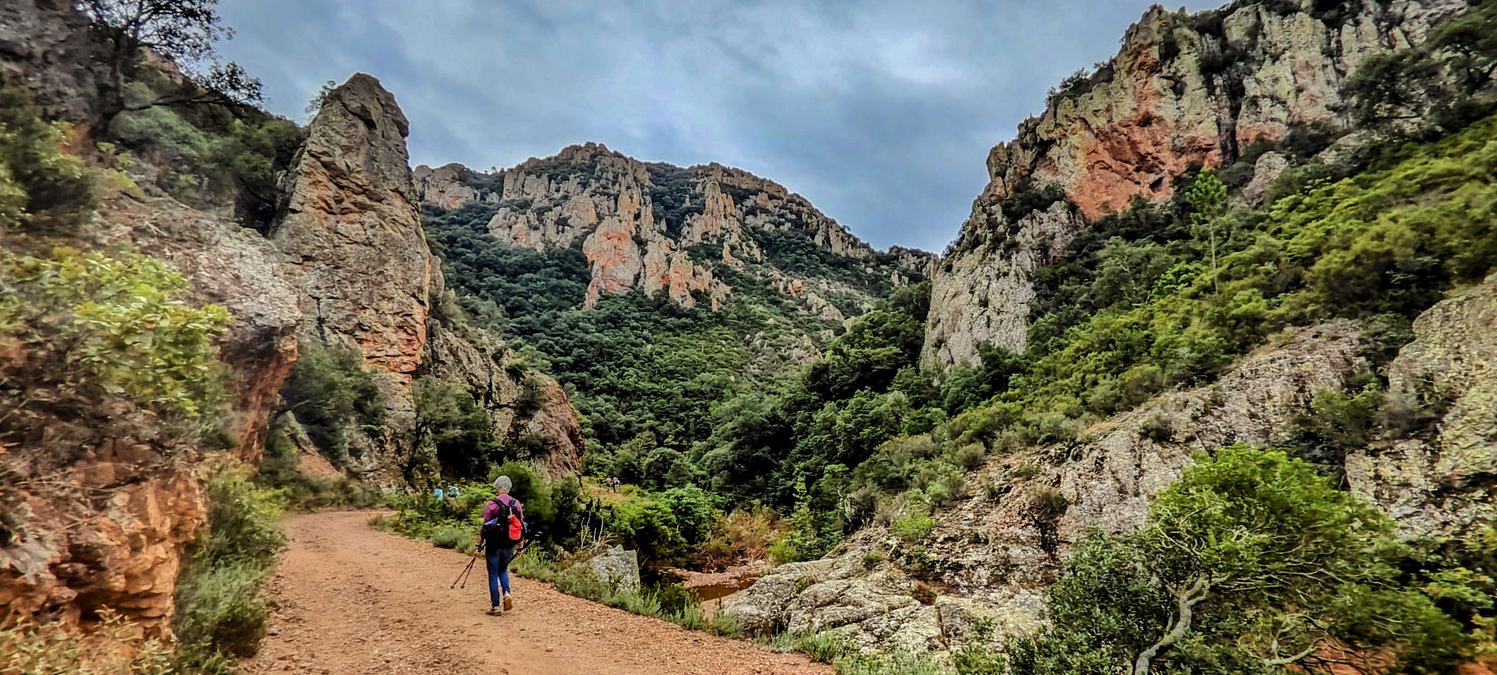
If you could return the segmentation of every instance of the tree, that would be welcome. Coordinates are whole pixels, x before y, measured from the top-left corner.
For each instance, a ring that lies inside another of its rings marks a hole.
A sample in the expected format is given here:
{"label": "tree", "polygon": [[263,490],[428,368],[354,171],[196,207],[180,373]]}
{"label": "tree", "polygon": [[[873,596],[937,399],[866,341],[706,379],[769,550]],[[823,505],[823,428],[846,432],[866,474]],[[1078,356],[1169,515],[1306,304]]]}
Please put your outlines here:
{"label": "tree", "polygon": [[318,91],[304,108],[304,113],[311,117],[316,115],[320,110],[332,92],[337,87],[337,83],[332,80],[326,80],[320,87]]}
{"label": "tree", "polygon": [[1346,88],[1351,95],[1353,116],[1360,124],[1385,128],[1394,124],[1422,119],[1434,101],[1443,101],[1448,109],[1459,110],[1481,91],[1491,86],[1497,67],[1497,1],[1476,0],[1464,11],[1438,25],[1420,47],[1381,54],[1368,58],[1347,81]]}
{"label": "tree", "polygon": [[1370,56],[1345,84],[1353,99],[1351,108],[1353,117],[1360,125],[1377,128],[1386,127],[1398,122],[1419,119],[1423,115],[1429,83],[1439,74],[1436,64],[1421,52],[1412,49]]}
{"label": "tree", "polygon": [[1190,222],[1192,235],[1198,240],[1207,240],[1210,265],[1213,277],[1213,288],[1217,288],[1219,282],[1215,279],[1218,268],[1217,258],[1219,242],[1223,237],[1220,231],[1224,228],[1227,208],[1227,188],[1214,172],[1207,170],[1202,170],[1192,183],[1185,196],[1185,200],[1191,211]]}
{"label": "tree", "polygon": [[1494,73],[1497,69],[1497,0],[1475,0],[1467,10],[1438,26],[1430,36],[1429,45],[1434,51],[1443,53],[1445,65],[1452,71],[1462,96],[1470,96],[1491,85]]}
{"label": "tree", "polygon": [[[216,64],[215,44],[219,39],[231,39],[234,31],[221,23],[216,0],[78,0],[77,7],[92,20],[94,28],[106,40],[108,51],[104,58],[109,69],[103,83],[101,121],[106,124],[121,112],[163,105],[196,104],[255,104],[262,100],[261,83],[236,63]],[[126,101],[126,85],[136,78],[149,53],[155,54],[191,71],[200,64],[212,63],[207,71],[186,79],[171,92],[146,101]]]}
{"label": "tree", "polygon": [[443,469],[464,477],[480,476],[494,457],[495,446],[491,420],[467,389],[456,383],[431,376],[425,376],[415,380],[413,394],[416,413],[416,432],[419,438],[431,441],[435,446],[439,463]]}
{"label": "tree", "polygon": [[1335,487],[1309,464],[1279,451],[1233,446],[1202,457],[1151,505],[1147,526],[1137,534],[1120,536],[1093,535],[1074,546],[1064,576],[1049,590],[1048,603],[1054,628],[1016,646],[1010,668],[1015,673],[1131,671],[1136,675],[1162,670],[1172,672],[1280,672],[1291,665],[1315,672],[1330,664],[1322,648],[1385,650],[1399,658],[1398,672],[1442,672],[1458,659],[1465,643],[1458,626],[1395,566],[1403,550],[1393,537],[1393,524],[1386,515]]}

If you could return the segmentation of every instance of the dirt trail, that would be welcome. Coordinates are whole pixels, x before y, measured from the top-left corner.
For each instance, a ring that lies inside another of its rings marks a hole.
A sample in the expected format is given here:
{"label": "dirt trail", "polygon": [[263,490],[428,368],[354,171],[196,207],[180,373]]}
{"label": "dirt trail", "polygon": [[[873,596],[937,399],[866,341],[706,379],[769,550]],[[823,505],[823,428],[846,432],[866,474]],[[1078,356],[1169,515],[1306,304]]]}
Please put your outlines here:
{"label": "dirt trail", "polygon": [[712,636],[559,593],[544,583],[515,579],[515,610],[502,617],[488,617],[486,580],[481,559],[465,589],[448,589],[467,559],[463,554],[370,529],[367,512],[325,512],[293,516],[285,522],[292,541],[268,587],[272,606],[271,632],[260,654],[244,666],[250,673],[508,673],[512,674],[735,673],[826,673],[830,670],[794,654],[778,654],[748,642]]}

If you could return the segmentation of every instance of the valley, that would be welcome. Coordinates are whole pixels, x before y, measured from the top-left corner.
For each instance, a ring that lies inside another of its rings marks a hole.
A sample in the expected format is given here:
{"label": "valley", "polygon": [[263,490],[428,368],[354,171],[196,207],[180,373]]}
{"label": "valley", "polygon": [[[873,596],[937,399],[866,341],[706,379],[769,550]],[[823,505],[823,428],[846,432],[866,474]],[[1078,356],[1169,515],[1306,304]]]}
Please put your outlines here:
{"label": "valley", "polygon": [[[716,162],[676,167],[585,140],[504,168],[411,164],[420,133],[405,105],[429,94],[361,71],[321,88],[298,123],[268,110],[260,80],[214,51],[231,34],[213,2],[21,1],[0,6],[0,627],[0,673],[442,672],[472,667],[510,672],[1171,673],[1493,673],[1497,668],[1497,6],[1488,0],[1242,0],[1197,12],[1150,7],[1122,35],[1116,54],[1068,77],[986,157],[986,180],[955,240],[939,255],[901,246],[878,250],[785,184]],[[443,586],[474,553],[474,534],[497,489],[525,504],[515,612],[485,617],[483,565],[463,590]]]}

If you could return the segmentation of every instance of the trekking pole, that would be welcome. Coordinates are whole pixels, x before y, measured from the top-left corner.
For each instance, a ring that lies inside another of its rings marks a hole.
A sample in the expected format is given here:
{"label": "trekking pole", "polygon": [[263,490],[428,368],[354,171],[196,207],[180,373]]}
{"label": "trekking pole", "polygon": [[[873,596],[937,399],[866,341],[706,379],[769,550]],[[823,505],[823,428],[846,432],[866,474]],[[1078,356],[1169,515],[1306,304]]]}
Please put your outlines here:
{"label": "trekking pole", "polygon": [[465,589],[466,579],[470,574],[471,570],[476,562],[477,557],[473,556],[458,577],[451,585],[450,590],[458,587],[460,580],[462,583],[462,588]]}

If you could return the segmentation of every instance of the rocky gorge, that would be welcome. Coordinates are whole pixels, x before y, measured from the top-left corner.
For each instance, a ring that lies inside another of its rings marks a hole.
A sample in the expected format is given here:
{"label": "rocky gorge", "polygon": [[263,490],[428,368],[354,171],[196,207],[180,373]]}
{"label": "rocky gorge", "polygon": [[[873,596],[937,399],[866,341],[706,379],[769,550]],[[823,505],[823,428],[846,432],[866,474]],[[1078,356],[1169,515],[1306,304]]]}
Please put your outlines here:
{"label": "rocky gorge", "polygon": [[[1497,5],[1459,0],[1240,0],[1204,13],[1151,7],[1125,32],[1118,55],[1059,84],[1040,113],[987,155],[987,184],[944,256],[896,246],[879,252],[789,188],[730,166],[647,163],[589,141],[503,169],[411,165],[411,122],[379,78],[360,72],[318,94],[303,127],[206,87],[212,82],[143,47],[128,99],[111,90],[106,19],[66,1],[28,0],[0,8],[0,487],[0,645],[34,621],[101,633],[119,618],[145,635],[171,639],[212,606],[258,616],[217,616],[213,667],[253,656],[268,624],[259,589],[285,540],[273,521],[280,506],[366,505],[331,493],[375,494],[390,510],[377,516],[300,517],[296,570],[334,559],[317,528],[336,523],[341,542],[402,535],[466,553],[495,475],[508,473],[532,520],[525,581],[719,635],[758,636],[853,672],[1032,673],[1081,672],[1491,672],[1497,560],[1497,69]],[[362,616],[317,618],[338,630],[369,620],[402,637],[409,608],[446,604],[380,591]],[[228,561],[239,596],[188,606],[213,553]],[[264,518],[257,560],[211,537],[244,527],[240,512]],[[273,581],[313,607],[331,576]],[[403,560],[456,560],[459,553],[401,542]],[[337,583],[368,590],[366,569],[351,564]],[[181,87],[212,100],[168,104]],[[589,607],[595,634],[612,609]],[[1368,81],[1368,67],[1408,76]],[[546,636],[579,629],[547,619]],[[271,607],[283,622],[307,607]]]}

